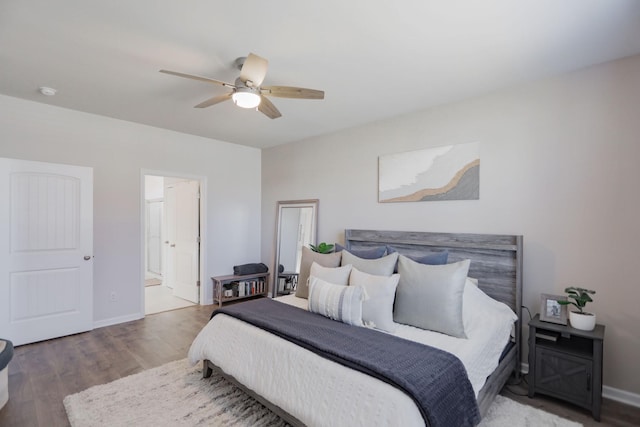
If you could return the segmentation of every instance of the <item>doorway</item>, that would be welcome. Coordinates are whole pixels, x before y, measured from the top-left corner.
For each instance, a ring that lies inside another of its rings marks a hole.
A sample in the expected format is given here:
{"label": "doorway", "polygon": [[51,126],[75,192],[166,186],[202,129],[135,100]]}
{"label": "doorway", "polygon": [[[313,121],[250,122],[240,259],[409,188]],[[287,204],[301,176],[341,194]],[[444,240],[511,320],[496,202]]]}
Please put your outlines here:
{"label": "doorway", "polygon": [[191,306],[200,303],[201,270],[200,265],[200,234],[201,230],[200,219],[200,181],[195,179],[169,176],[144,174],[144,311],[145,315]]}

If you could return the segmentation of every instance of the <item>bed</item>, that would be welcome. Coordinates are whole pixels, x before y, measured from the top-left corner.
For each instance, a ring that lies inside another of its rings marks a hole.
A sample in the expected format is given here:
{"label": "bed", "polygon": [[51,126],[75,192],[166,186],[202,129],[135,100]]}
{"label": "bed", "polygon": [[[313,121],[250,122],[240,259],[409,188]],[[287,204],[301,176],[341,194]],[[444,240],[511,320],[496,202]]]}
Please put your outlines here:
{"label": "bed", "polygon": [[[189,353],[191,363],[203,360],[203,376],[209,376],[213,370],[219,372],[292,425],[425,425],[425,421],[414,401],[398,389],[375,378],[321,357],[295,344],[233,317],[222,314],[214,317],[195,340]],[[402,255],[416,257],[447,251],[450,263],[471,259],[468,276],[477,279],[477,287],[494,300],[506,304],[516,315],[510,342],[498,351],[497,366],[484,378],[472,380],[479,413],[483,416],[510,375],[519,376],[521,337],[522,235],[493,235],[364,230],[345,230],[345,250],[356,252],[383,246],[392,247]],[[281,302],[305,308],[306,301],[289,295]],[[411,340],[411,327],[402,327],[398,334]],[[204,334],[205,330],[213,330],[213,335]]]}

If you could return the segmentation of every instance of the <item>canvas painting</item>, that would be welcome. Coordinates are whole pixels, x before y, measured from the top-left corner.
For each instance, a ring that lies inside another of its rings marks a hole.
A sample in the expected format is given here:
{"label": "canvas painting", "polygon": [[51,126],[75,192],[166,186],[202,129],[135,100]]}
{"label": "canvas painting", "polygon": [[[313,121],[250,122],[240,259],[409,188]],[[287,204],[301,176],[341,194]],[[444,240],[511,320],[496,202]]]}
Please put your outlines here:
{"label": "canvas painting", "polygon": [[479,143],[472,143],[446,146],[383,156],[379,156],[379,203],[455,200],[479,200],[479,174],[480,166]]}

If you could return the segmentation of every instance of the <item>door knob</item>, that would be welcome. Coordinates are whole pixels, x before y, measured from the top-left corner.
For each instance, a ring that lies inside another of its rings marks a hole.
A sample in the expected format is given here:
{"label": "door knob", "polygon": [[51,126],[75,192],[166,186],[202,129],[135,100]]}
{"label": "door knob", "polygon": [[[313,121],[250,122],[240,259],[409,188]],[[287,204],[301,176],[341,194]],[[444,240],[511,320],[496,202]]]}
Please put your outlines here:
{"label": "door knob", "polygon": [[90,260],[91,258],[91,256],[84,256],[84,260]]}
{"label": "door knob", "polygon": [[170,247],[175,247],[176,245],[175,244],[171,244]]}
{"label": "door knob", "polygon": [[163,242],[166,244],[167,244],[171,243],[168,241]]}

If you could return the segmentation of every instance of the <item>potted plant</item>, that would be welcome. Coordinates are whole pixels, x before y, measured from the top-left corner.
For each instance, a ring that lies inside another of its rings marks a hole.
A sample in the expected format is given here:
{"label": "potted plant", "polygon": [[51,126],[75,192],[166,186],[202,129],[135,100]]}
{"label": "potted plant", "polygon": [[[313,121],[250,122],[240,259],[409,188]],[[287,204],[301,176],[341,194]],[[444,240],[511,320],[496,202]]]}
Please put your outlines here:
{"label": "potted plant", "polygon": [[558,301],[559,304],[564,305],[572,305],[579,309],[570,311],[569,316],[570,323],[573,328],[588,331],[595,329],[596,319],[596,314],[585,312],[584,308],[588,302],[592,302],[593,300],[590,295],[595,295],[595,291],[578,287],[569,287],[564,290],[567,294],[568,301]]}
{"label": "potted plant", "polygon": [[328,244],[324,242],[322,242],[317,245],[318,246],[310,244],[309,246],[312,251],[324,254],[327,254],[333,252],[334,248],[334,244]]}

